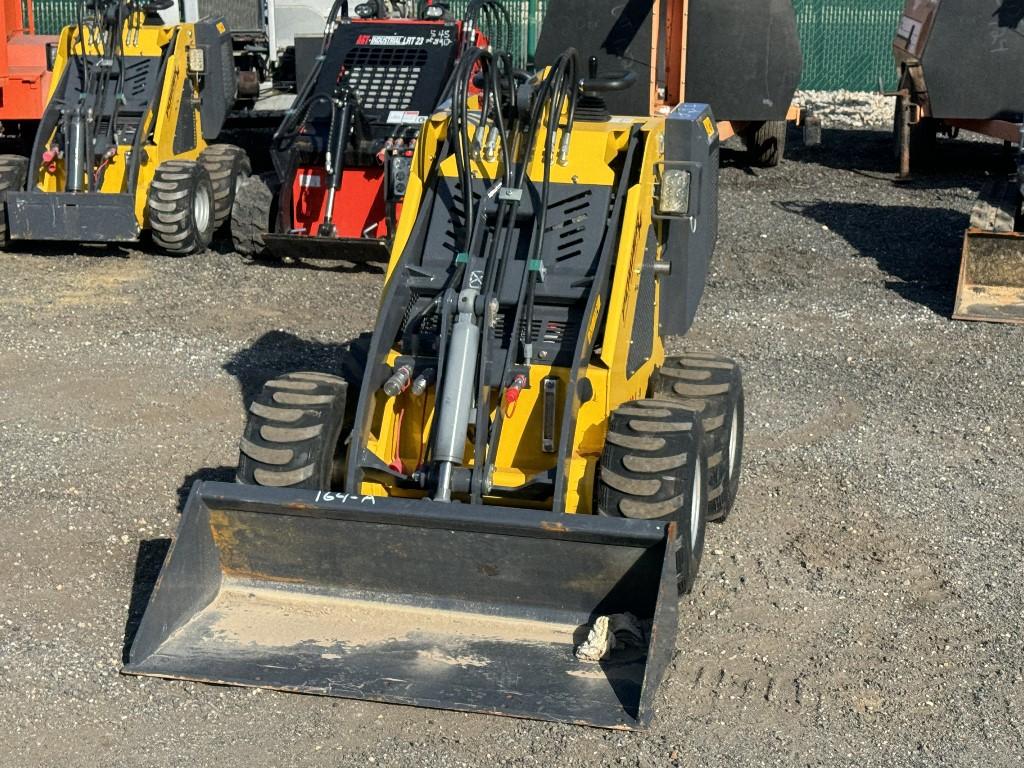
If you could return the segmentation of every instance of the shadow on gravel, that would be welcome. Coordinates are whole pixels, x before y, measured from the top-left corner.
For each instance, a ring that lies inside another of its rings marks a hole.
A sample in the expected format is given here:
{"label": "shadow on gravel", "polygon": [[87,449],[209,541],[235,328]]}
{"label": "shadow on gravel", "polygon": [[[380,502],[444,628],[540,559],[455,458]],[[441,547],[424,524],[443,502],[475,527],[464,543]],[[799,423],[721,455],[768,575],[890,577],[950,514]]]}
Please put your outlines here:
{"label": "shadow on gravel", "polygon": [[[350,262],[342,260],[323,260],[295,258],[291,260],[287,260],[267,255],[259,258],[246,260],[251,266],[275,269],[303,269],[312,271],[342,274],[362,274],[385,275],[387,263],[383,262]],[[229,247],[229,252],[234,252]]]}
{"label": "shadow on gravel", "polygon": [[370,334],[366,333],[342,343],[329,343],[307,340],[285,331],[271,331],[260,337],[248,347],[237,352],[224,364],[223,369],[236,378],[246,410],[266,381],[285,373],[297,371],[313,371],[338,375],[357,386],[361,381],[369,346]]}
{"label": "shadow on gravel", "polygon": [[130,649],[138,630],[141,619],[153,590],[165,557],[170,547],[171,539],[141,540],[137,554],[129,609],[124,631],[124,642],[122,650],[122,663],[128,663]]}
{"label": "shadow on gravel", "polygon": [[845,239],[861,256],[874,259],[879,267],[897,280],[889,281],[887,287],[908,300],[922,305],[943,316],[949,316],[952,311],[958,276],[963,234],[967,224],[965,216],[957,211],[941,208],[921,208],[910,206],[884,206],[875,204],[819,201],[811,203],[785,202],[775,204],[786,212],[803,216],[825,226]]}
{"label": "shadow on gravel", "polygon": [[[237,352],[222,367],[236,378],[246,411],[255,397],[267,381],[288,372],[311,371],[334,374],[345,378],[353,389],[357,389],[362,381],[371,335],[366,333],[343,343],[335,344],[306,340],[285,331],[273,331],[265,334],[248,347]],[[203,467],[187,476],[177,490],[179,516],[183,511],[193,484],[202,481],[234,482],[236,466]]]}
{"label": "shadow on gravel", "polygon": [[932,189],[977,185],[986,174],[1008,172],[1012,165],[1012,158],[999,143],[984,141],[952,140],[940,137],[935,161],[925,170],[918,170],[910,180],[900,181],[896,179],[897,162],[894,150],[894,141],[890,131],[878,129],[824,129],[821,147],[803,147],[800,129],[791,127],[788,138],[785,161],[821,166],[863,174],[883,180],[889,179],[902,187]]}
{"label": "shadow on gravel", "polygon": [[183,512],[190,492],[194,484],[201,481],[234,482],[236,469],[234,466],[221,466],[201,468],[187,476],[177,490],[179,515]]}

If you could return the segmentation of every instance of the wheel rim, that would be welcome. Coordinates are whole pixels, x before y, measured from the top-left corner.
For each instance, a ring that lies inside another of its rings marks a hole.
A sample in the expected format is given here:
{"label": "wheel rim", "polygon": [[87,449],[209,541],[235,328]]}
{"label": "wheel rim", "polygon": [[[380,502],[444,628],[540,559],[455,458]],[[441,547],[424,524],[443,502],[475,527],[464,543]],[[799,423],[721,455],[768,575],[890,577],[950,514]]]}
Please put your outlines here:
{"label": "wheel rim", "polygon": [[200,184],[197,188],[193,200],[193,216],[196,227],[198,231],[203,232],[208,228],[210,220],[210,192],[206,185]]}
{"label": "wheel rim", "polygon": [[728,448],[728,470],[730,479],[735,476],[738,442],[738,404],[733,406]]}
{"label": "wheel rim", "polygon": [[695,551],[698,537],[701,514],[702,494],[702,469],[699,461],[695,467],[691,498],[690,521],[690,534],[691,552]]}

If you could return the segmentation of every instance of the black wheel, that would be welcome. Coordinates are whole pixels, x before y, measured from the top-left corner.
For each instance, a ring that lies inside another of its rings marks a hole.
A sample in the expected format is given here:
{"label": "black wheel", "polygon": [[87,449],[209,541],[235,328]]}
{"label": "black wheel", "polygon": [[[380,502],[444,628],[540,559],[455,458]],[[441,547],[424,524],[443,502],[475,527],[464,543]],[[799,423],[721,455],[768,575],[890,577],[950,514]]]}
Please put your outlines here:
{"label": "black wheel", "polygon": [[339,489],[343,481],[344,440],[350,415],[347,408],[347,382],[339,377],[322,373],[304,372],[287,374],[266,384],[261,392],[251,403],[249,415],[240,447],[237,481],[243,484],[324,490]]}
{"label": "black wheel", "polygon": [[707,456],[700,411],[680,402],[649,399],[624,404],[612,413],[597,476],[595,491],[596,513],[606,516],[653,520],[674,520],[677,524],[679,543],[676,556],[679,594],[688,594],[695,582],[703,552],[707,513]]}
{"label": "black wheel", "polygon": [[0,155],[0,248],[6,248],[8,244],[6,205],[4,199],[5,193],[9,191],[19,191],[24,189],[26,184],[28,168],[28,158],[18,155]]}
{"label": "black wheel", "polygon": [[264,235],[270,231],[273,213],[274,195],[272,189],[262,177],[251,176],[238,187],[231,213],[231,232],[234,248],[240,255],[251,258],[260,258],[265,250]]}
{"label": "black wheel", "polygon": [[784,121],[769,121],[751,126],[744,132],[743,138],[747,151],[748,158],[751,164],[760,167],[777,167],[783,158],[787,141],[788,123]]}
{"label": "black wheel", "polygon": [[668,359],[652,380],[651,393],[656,398],[677,400],[701,412],[708,457],[708,522],[724,522],[732,511],[739,487],[742,464],[744,437],[744,396],[741,370],[735,362],[725,357],[707,354],[690,354]]}
{"label": "black wheel", "polygon": [[214,202],[212,182],[206,169],[199,162],[175,160],[163,163],[156,169],[149,193],[148,207],[153,239],[158,246],[171,254],[185,255],[203,251],[210,245],[215,227],[213,208]]}
{"label": "black wheel", "polygon": [[215,144],[207,147],[199,156],[199,162],[208,172],[213,186],[214,216],[215,229],[219,229],[230,220],[234,201],[239,188],[251,174],[251,163],[245,151],[239,147],[228,144]]}

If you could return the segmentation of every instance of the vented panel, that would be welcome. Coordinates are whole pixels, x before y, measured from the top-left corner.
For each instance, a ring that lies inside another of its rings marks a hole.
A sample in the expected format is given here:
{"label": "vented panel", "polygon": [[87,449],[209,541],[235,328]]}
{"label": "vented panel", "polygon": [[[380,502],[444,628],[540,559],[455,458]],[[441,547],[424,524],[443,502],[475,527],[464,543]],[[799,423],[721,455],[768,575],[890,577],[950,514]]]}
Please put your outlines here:
{"label": "vented panel", "polygon": [[347,82],[356,94],[362,106],[366,109],[404,111],[410,109],[421,74],[428,57],[425,50],[413,48],[359,46],[348,52],[344,62]]}
{"label": "vented panel", "polygon": [[148,100],[148,95],[150,88],[149,79],[155,68],[153,59],[142,59],[140,60],[126,60],[123,77],[123,85],[124,95],[128,104],[145,104]]}
{"label": "vented panel", "polygon": [[[587,189],[549,205],[548,218],[556,221],[545,230],[548,245],[554,242],[554,260],[558,264],[585,256],[587,220],[590,214],[592,191]],[[595,264],[593,254],[589,254],[588,263],[591,269]],[[550,246],[545,250],[550,254]]]}
{"label": "vented panel", "polygon": [[251,0],[203,0],[198,0],[199,18],[214,17],[224,17],[231,32],[253,32],[264,31],[264,22],[262,12],[263,3]]}

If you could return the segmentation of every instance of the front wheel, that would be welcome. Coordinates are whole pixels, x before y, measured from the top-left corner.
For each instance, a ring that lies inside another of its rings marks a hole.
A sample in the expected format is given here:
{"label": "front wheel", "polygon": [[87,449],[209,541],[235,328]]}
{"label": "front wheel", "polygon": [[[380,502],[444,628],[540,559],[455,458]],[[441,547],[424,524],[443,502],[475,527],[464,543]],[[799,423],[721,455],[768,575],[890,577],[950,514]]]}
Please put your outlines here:
{"label": "front wheel", "polygon": [[172,255],[188,255],[203,251],[211,244],[216,224],[214,214],[214,199],[213,186],[208,172],[199,162],[177,160],[163,163],[156,169],[149,193],[148,208],[153,240],[161,248]]}
{"label": "front wheel", "polygon": [[344,471],[344,446],[347,436],[347,382],[340,377],[316,372],[289,373],[267,383],[250,405],[248,419],[240,445],[240,453],[236,479],[242,484],[322,490],[333,490],[341,487]]}
{"label": "front wheel", "polygon": [[708,459],[700,411],[682,403],[659,399],[647,399],[624,404],[612,413],[596,481],[596,508],[599,515],[638,519],[671,521],[676,523],[678,535],[676,561],[678,590],[680,595],[689,593],[695,583],[703,553],[708,507]]}

